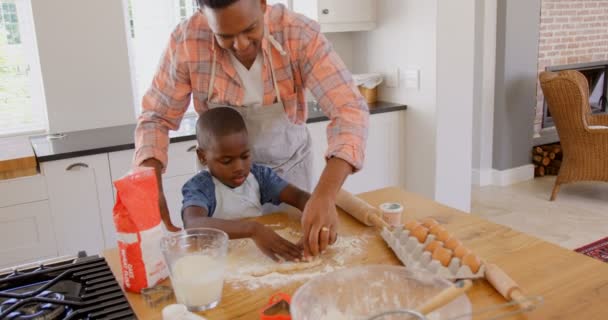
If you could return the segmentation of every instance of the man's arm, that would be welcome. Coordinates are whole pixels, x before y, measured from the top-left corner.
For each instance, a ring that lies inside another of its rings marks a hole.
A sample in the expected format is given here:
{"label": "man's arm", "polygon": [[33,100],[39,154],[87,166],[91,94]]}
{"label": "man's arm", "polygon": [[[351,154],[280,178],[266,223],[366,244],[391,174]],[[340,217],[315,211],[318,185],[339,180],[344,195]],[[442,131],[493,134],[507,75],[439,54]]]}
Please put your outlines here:
{"label": "man's arm", "polygon": [[299,60],[304,84],[313,94],[324,112],[330,119],[327,131],[328,135],[328,148],[326,154],[327,163],[318,183],[307,204],[302,218],[302,226],[304,235],[305,255],[315,255],[325,250],[328,245],[336,241],[338,222],[335,201],[336,196],[348,175],[362,168],[367,135],[369,113],[367,105],[355,85],[350,73],[327,39],[320,32],[318,25],[312,23],[316,28],[305,28],[303,34],[310,39],[303,44]]}
{"label": "man's arm", "polygon": [[161,176],[168,162],[167,156],[169,140],[168,131],[177,129],[190,101],[191,88],[188,67],[183,61],[185,53],[183,47],[178,45],[175,40],[181,31],[178,27],[171,36],[170,41],[162,57],[160,66],[155,75],[150,88],[144,96],[142,103],[142,111],[135,130],[135,146],[134,167],[141,166],[155,168],[159,189],[159,204],[162,220],[169,231],[175,231],[180,230],[172,224],[163,190]]}

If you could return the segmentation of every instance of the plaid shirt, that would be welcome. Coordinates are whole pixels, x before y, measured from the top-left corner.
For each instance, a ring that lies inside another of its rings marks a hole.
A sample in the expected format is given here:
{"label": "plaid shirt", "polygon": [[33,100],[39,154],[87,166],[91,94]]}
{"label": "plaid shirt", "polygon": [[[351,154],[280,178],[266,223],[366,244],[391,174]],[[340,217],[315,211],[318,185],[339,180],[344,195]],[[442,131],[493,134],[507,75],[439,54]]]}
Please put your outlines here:
{"label": "plaid shirt", "polygon": [[[363,166],[369,114],[368,108],[354,83],[351,75],[338,55],[334,52],[330,43],[320,32],[320,27],[316,22],[288,10],[282,5],[268,6],[265,15],[265,26],[270,34],[283,48],[286,54],[282,55],[265,37],[261,44],[265,55],[271,54],[278,85],[287,116],[293,123],[301,124],[306,122],[308,110],[304,94],[306,87],[313,94],[323,111],[331,119],[327,129],[328,143],[327,158],[335,156],[348,162],[358,170]],[[208,110],[207,100],[228,105],[241,105],[244,94],[244,89],[227,52],[218,46],[203,14],[199,11],[179,25],[173,32],[151,86],[143,98],[142,109],[135,132],[135,148],[134,165],[140,165],[145,159],[156,158],[166,167],[169,138],[167,130],[177,130],[191,98],[198,115]],[[265,59],[263,69],[264,92],[263,105],[271,105],[276,99],[269,64]],[[217,59],[215,82],[212,94],[208,93],[213,53],[216,49]]]}

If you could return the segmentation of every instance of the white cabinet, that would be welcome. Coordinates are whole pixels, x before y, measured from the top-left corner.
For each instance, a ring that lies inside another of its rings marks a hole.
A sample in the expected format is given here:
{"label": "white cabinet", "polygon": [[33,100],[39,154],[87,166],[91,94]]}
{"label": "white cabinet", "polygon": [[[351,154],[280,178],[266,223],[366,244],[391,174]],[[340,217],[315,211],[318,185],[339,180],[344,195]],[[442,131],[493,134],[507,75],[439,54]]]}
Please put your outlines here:
{"label": "white cabinet", "polygon": [[88,254],[100,253],[104,248],[116,246],[114,226],[112,218],[113,199],[111,180],[107,153],[90,156],[80,157],[41,163],[41,171],[46,178],[53,222],[55,229],[59,254],[75,254],[81,250],[86,250]]}
{"label": "white cabinet", "polygon": [[376,25],[376,0],[293,0],[293,10],[302,14],[320,23],[322,32],[336,32],[359,31],[365,31],[374,29]]}
{"label": "white cabinet", "polygon": [[55,233],[51,217],[48,200],[34,202],[21,204],[13,206],[0,208],[0,268],[5,267],[13,266],[27,262],[53,257],[58,254],[55,238]]}
{"label": "white cabinet", "polygon": [[[344,185],[345,189],[353,193],[360,193],[390,186],[404,186],[403,149],[402,143],[404,133],[405,111],[378,114],[370,115],[368,138],[366,149],[364,166],[362,170],[348,177]],[[325,165],[324,154],[327,148],[326,129],[328,122],[320,122],[308,125],[311,133],[314,157],[313,166],[313,178],[316,185]]]}
{"label": "white cabinet", "polygon": [[43,175],[34,176],[0,181],[0,268],[16,265],[58,255],[54,227],[50,211],[46,185]]}
{"label": "white cabinet", "polygon": [[[168,155],[169,162],[166,171],[163,175],[163,187],[166,200],[173,224],[180,227],[182,226],[181,213],[182,198],[181,189],[184,183],[189,179],[193,177],[196,172],[196,140],[180,142],[170,144]],[[131,168],[134,150],[124,150],[126,151],[113,152],[109,154],[110,167],[112,180],[118,179],[128,172]]]}

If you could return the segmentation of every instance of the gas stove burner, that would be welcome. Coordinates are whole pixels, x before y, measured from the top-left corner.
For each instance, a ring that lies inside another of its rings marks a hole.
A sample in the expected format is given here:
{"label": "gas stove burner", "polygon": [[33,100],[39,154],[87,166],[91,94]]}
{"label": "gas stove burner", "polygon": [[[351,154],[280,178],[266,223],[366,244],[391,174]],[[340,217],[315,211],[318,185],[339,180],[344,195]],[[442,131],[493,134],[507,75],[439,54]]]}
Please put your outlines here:
{"label": "gas stove burner", "polygon": [[[63,305],[57,304],[50,302],[40,303],[42,302],[30,302],[18,308],[7,315],[7,319],[12,320],[49,320],[62,319],[67,312],[67,307]],[[40,294],[37,297],[60,301],[64,300],[64,296],[61,294],[48,291],[45,291]],[[14,298],[4,301],[0,306],[0,313],[1,313],[14,305],[19,300]]]}
{"label": "gas stove burner", "polygon": [[80,253],[77,257],[62,257],[35,263],[13,267],[8,269],[0,270],[0,320],[50,320],[59,319],[82,320],[92,320],[109,319],[120,320],[135,319],[135,316],[121,288],[104,258],[97,256],[88,256]]}

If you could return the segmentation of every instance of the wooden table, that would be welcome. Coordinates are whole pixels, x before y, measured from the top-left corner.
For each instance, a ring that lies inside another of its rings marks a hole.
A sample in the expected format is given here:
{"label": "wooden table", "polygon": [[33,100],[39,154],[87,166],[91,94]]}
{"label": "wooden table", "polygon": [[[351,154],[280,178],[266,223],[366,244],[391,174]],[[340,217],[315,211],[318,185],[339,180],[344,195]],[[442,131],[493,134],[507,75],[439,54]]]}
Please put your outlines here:
{"label": "wooden table", "polygon": [[[507,319],[586,319],[608,319],[608,264],[601,262],[530,236],[439,204],[435,202],[397,188],[387,188],[363,194],[360,196],[373,205],[391,201],[403,201],[406,205],[405,216],[411,218],[434,217],[477,254],[488,261],[499,265],[530,294],[543,296],[545,301],[541,307],[532,313],[512,317]],[[279,289],[259,289],[253,292],[238,290],[226,285],[220,307],[202,314],[209,319],[258,319],[258,310],[266,304],[269,297]],[[399,262],[373,229],[365,227],[340,211],[340,234],[355,234],[368,235],[367,253],[354,264],[398,264]],[[475,309],[506,302],[485,280],[476,280],[468,296]],[[155,310],[147,307],[139,295],[127,293],[127,297],[139,318],[148,320],[161,319],[160,308]],[[120,271],[117,249],[111,249],[104,254],[116,276],[120,279]],[[262,217],[261,221],[267,223],[285,222],[288,218],[284,213]],[[300,284],[296,283],[279,290],[293,294]],[[485,319],[480,316],[473,319]],[[171,284],[168,280],[164,284]]]}

